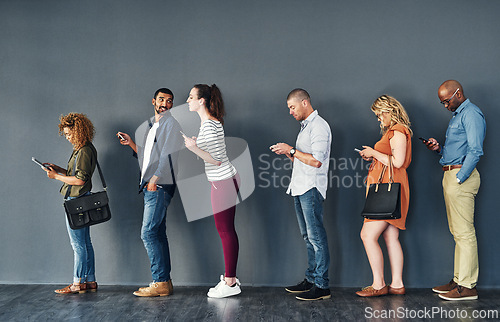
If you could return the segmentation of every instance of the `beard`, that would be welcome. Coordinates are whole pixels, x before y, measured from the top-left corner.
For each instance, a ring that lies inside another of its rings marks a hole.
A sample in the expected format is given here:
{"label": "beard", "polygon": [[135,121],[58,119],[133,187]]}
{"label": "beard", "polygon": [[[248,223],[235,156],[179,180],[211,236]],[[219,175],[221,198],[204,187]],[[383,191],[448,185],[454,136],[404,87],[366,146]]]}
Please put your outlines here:
{"label": "beard", "polygon": [[167,110],[168,112],[168,108],[164,107],[155,107],[155,110],[157,114],[161,114],[166,112]]}

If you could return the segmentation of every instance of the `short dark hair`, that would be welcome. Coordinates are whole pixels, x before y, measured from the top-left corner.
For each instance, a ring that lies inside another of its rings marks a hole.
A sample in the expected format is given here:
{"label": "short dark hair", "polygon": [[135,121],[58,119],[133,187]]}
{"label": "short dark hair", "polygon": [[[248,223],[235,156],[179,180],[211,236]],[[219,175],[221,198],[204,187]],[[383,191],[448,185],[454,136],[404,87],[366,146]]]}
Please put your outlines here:
{"label": "short dark hair", "polygon": [[161,88],[157,90],[154,95],[153,99],[156,99],[159,93],[162,93],[167,94],[172,96],[172,100],[174,99],[174,95],[172,91],[170,89],[166,88]]}
{"label": "short dark hair", "polygon": [[307,91],[301,88],[296,88],[289,93],[287,97],[287,101],[291,99],[291,98],[295,98],[297,99],[302,100],[306,99],[310,101],[310,97]]}

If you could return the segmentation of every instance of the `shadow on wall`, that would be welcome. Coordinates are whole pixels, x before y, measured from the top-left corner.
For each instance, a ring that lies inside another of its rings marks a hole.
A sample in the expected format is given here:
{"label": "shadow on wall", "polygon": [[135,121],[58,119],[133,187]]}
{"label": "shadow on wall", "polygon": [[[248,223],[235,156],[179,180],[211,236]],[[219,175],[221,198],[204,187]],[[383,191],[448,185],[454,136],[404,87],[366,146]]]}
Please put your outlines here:
{"label": "shadow on wall", "polygon": [[[134,125],[118,123],[108,123],[101,131],[104,138],[103,145],[97,147],[100,161],[108,188],[112,218],[109,222],[93,227],[93,242],[96,254],[96,274],[103,280],[113,283],[135,283],[140,280],[147,281],[151,279],[148,259],[140,237],[143,208],[143,196],[138,194],[139,180],[140,174],[137,159],[133,157],[133,151],[127,146],[122,146],[115,134],[119,130],[132,134]],[[96,191],[97,186],[92,190]]]}

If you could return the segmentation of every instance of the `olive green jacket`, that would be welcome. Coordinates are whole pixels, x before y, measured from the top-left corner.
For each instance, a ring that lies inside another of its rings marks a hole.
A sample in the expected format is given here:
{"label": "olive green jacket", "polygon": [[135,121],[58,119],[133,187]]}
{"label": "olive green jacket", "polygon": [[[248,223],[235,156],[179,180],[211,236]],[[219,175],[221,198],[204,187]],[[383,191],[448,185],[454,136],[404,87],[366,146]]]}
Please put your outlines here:
{"label": "olive green jacket", "polygon": [[[73,176],[86,182],[85,184],[80,186],[74,185],[71,186],[70,197],[78,197],[92,190],[92,182],[91,178],[96,166],[97,156],[97,151],[91,142],[89,142],[78,150],[74,151],[73,152],[68,162],[67,171],[67,176]],[[67,190],[70,185],[64,183],[59,192],[64,196],[66,196]]]}

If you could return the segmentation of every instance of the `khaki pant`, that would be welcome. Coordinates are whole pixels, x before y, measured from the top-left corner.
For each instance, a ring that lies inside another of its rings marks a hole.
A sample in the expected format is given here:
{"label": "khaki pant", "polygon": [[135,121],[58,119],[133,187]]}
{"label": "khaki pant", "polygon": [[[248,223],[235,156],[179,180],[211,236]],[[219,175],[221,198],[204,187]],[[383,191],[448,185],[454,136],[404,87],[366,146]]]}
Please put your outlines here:
{"label": "khaki pant", "polygon": [[454,281],[460,285],[469,288],[473,288],[477,283],[479,270],[478,265],[478,260],[477,243],[474,225],[474,211],[475,197],[479,189],[480,183],[480,176],[478,171],[474,169],[470,176],[465,182],[458,184],[456,175],[460,169],[455,169],[444,172],[442,184],[447,213],[449,228],[455,240],[454,273]]}

